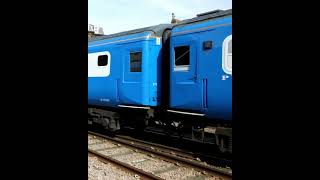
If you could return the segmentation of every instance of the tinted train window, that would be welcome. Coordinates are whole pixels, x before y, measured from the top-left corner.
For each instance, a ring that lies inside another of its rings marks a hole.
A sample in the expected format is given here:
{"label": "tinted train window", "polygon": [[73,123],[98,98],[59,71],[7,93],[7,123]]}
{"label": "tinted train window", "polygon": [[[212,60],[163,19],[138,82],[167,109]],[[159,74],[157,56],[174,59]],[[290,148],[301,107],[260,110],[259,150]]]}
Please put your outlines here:
{"label": "tinted train window", "polygon": [[175,54],[175,65],[177,66],[186,65],[190,65],[190,46],[182,46],[180,47],[176,47],[174,48]]}
{"label": "tinted train window", "polygon": [[141,72],[142,60],[142,52],[134,52],[130,53],[130,72]]}
{"label": "tinted train window", "polygon": [[98,57],[98,66],[107,66],[108,64],[108,56],[106,55],[101,55],[99,56]]}
{"label": "tinted train window", "polygon": [[190,46],[179,46],[181,47],[176,47],[174,48],[175,62],[175,70],[189,70],[190,60]]}
{"label": "tinted train window", "polygon": [[232,35],[229,36],[224,40],[223,45],[223,58],[222,56],[223,61],[222,66],[223,66],[223,70],[228,74],[232,74]]}

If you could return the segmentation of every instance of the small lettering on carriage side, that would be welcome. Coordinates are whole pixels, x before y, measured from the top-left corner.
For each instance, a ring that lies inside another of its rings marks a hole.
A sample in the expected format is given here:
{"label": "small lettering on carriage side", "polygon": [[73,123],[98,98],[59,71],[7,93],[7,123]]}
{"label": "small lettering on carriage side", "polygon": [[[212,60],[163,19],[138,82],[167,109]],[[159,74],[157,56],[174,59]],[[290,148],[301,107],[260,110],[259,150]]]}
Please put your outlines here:
{"label": "small lettering on carriage side", "polygon": [[229,76],[227,75],[222,75],[222,80],[225,80],[229,78]]}
{"label": "small lettering on carriage side", "polygon": [[100,99],[101,102],[110,102],[110,99],[102,99],[104,98]]}

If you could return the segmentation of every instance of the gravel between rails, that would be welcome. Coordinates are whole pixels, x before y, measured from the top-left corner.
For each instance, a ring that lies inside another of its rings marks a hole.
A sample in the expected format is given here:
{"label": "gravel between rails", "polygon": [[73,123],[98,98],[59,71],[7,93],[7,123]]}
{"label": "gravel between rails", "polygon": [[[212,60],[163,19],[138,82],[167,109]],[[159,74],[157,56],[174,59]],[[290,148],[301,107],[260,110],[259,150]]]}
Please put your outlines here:
{"label": "gravel between rails", "polygon": [[96,157],[88,156],[88,180],[136,180],[141,178],[137,175],[134,175],[127,172],[115,166],[110,163],[105,164],[107,163],[102,162]]}

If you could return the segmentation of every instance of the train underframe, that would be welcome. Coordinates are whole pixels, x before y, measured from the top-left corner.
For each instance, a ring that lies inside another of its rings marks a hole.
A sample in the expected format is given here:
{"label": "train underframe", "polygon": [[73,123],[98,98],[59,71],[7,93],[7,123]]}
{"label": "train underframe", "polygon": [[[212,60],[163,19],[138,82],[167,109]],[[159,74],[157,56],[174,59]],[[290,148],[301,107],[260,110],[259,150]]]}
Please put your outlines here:
{"label": "train underframe", "polygon": [[150,131],[160,131],[165,133],[170,136],[174,136],[185,139],[198,142],[216,145],[222,153],[232,154],[232,128],[231,124],[220,122],[219,121],[193,115],[172,113],[167,112],[165,109],[152,109],[148,107],[126,108],[109,108],[93,106],[88,108],[88,124],[97,124],[109,131],[116,132],[122,128],[120,127],[130,127],[136,129],[139,133],[147,129]]}

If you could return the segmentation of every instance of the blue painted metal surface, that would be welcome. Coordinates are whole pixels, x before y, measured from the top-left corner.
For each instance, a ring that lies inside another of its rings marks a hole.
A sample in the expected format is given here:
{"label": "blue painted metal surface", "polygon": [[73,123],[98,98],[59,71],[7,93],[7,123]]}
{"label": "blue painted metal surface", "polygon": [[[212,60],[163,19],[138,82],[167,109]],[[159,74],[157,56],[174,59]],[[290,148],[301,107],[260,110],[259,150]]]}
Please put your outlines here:
{"label": "blue painted metal surface", "polygon": [[[107,77],[88,77],[88,101],[89,105],[93,105],[113,107],[117,107],[117,105],[122,104],[141,106],[157,106],[159,97],[159,87],[157,86],[160,82],[159,71],[161,59],[161,48],[162,44],[161,39],[157,38],[154,31],[146,30],[148,31],[139,32],[132,34],[122,35],[118,37],[107,38],[89,42],[88,47],[88,56],[93,53],[108,51],[111,56],[110,75]],[[130,72],[130,52],[136,52],[141,50],[142,54],[142,72]]]}
{"label": "blue painted metal surface", "polygon": [[[193,23],[178,25],[172,29],[170,56],[171,67],[170,72],[170,108],[174,109],[178,109],[182,111],[190,111],[204,113],[206,117],[210,118],[219,119],[230,121],[232,120],[232,74],[226,74],[222,68],[222,47],[224,39],[232,34],[232,15]],[[174,47],[183,46],[186,45],[190,46],[190,66],[188,71],[174,71],[174,61],[175,60]],[[203,42],[212,40],[212,49],[203,50]]]}
{"label": "blue painted metal surface", "polygon": [[[232,74],[228,74],[222,69],[223,42],[228,36],[232,35],[232,11],[226,11],[216,14],[207,15],[180,22],[173,27],[170,39],[170,85],[169,108],[189,112],[193,112],[204,113],[207,118],[214,119],[220,119],[228,121],[232,121]],[[116,107],[120,104],[142,106],[161,106],[160,97],[161,81],[162,41],[154,36],[161,36],[163,30],[171,25],[163,26],[157,26],[156,31],[150,28],[135,30],[130,33],[120,33],[113,35],[100,38],[89,42],[88,47],[89,55],[93,53],[108,51],[111,55],[110,68],[110,74],[106,77],[88,77],[88,101],[89,105],[95,105],[111,107]],[[174,62],[175,57],[174,52],[174,47],[190,45],[190,65],[187,71],[175,71]],[[135,52],[142,51],[142,72],[130,72],[130,52]],[[212,41],[212,49],[203,49],[203,43],[207,41]]]}

